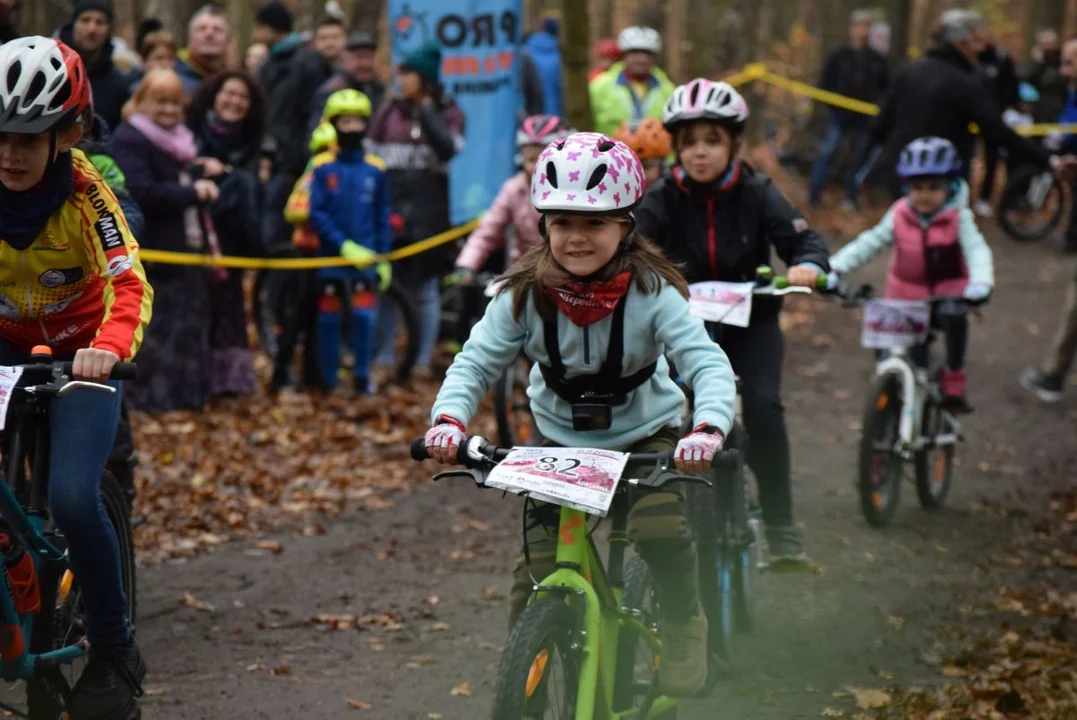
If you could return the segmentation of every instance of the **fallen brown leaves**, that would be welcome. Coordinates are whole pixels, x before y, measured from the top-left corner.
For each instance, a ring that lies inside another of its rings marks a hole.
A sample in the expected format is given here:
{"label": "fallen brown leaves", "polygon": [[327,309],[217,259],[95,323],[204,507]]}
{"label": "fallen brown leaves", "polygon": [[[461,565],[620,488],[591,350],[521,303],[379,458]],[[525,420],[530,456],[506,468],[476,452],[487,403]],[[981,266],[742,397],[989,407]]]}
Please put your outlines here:
{"label": "fallen brown leaves", "polygon": [[[408,443],[423,433],[428,423],[428,408],[436,388],[429,386],[415,392],[389,386],[379,397],[359,399],[341,396],[326,398],[284,393],[276,400],[261,396],[236,400],[200,413],[173,413],[155,418],[136,414],[132,421],[141,458],[136,512],[147,519],[135,534],[140,560],[151,562],[192,555],[231,539],[253,536],[272,530],[290,530],[312,535],[325,532],[320,520],[352,506],[381,511],[393,505],[384,495],[409,489],[428,476],[407,461]],[[278,541],[266,540],[255,543],[256,550],[276,554],[285,549]]]}
{"label": "fallen brown leaves", "polygon": [[963,615],[983,618],[983,622],[966,625],[954,634],[957,641],[948,657],[938,658],[939,672],[946,682],[939,687],[906,689],[894,694],[892,709],[900,709],[899,717],[915,720],[939,720],[1020,717],[1032,720],[1048,720],[1077,717],[1077,593],[1063,588],[1074,588],[1075,553],[1064,549],[1077,541],[1077,493],[1056,496],[1051,503],[1052,517],[1035,524],[1035,537],[1019,539],[1022,549],[1036,554],[1026,560],[1009,554],[994,562],[1015,572],[1034,564],[1021,587],[1004,586],[974,607],[960,607]]}

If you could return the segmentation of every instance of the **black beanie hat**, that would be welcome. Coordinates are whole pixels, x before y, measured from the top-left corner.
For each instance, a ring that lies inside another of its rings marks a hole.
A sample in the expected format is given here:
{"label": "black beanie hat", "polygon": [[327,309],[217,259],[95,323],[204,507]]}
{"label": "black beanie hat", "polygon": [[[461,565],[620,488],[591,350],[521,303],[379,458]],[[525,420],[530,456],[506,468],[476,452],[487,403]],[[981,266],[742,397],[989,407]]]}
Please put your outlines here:
{"label": "black beanie hat", "polygon": [[292,14],[288,7],[281,2],[274,0],[263,5],[256,14],[255,19],[256,24],[265,26],[282,33],[291,33],[293,29],[293,21]]}
{"label": "black beanie hat", "polygon": [[113,9],[111,0],[79,0],[74,6],[72,17],[72,22],[77,21],[80,16],[86,12],[95,11],[101,12],[107,17],[110,24],[113,19]]}

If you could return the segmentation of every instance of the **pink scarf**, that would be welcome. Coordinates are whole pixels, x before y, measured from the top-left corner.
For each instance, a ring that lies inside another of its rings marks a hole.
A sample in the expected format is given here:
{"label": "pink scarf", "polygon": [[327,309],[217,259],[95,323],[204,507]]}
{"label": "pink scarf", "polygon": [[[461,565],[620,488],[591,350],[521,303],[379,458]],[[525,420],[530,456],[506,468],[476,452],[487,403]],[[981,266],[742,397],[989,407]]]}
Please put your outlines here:
{"label": "pink scarf", "polygon": [[155,123],[146,115],[142,113],[136,113],[127,121],[160,150],[170,156],[180,165],[185,166],[197,157],[197,150],[192,131],[182,123],[171,129],[165,129]]}

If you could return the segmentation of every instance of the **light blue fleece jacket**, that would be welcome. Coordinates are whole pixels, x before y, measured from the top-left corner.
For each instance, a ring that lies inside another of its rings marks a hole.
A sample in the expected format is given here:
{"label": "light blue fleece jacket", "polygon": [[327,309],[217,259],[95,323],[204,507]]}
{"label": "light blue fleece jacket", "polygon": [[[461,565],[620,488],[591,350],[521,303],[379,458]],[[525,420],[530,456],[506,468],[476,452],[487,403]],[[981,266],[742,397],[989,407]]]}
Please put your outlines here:
{"label": "light blue fleece jacket", "polygon": [[[994,288],[993,254],[975,222],[975,218],[968,206],[969,188],[965,181],[961,179],[957,193],[939,210],[959,209],[959,230],[958,239],[969,273],[969,284],[980,284]],[[876,226],[863,232],[854,240],[843,247],[829,258],[831,269],[840,274],[850,274],[872,260],[893,245],[894,211],[893,205]],[[925,228],[930,222],[930,218],[921,218],[921,223]]]}
{"label": "light blue fleece jacket", "polygon": [[[627,295],[624,318],[623,376],[628,376],[657,361],[656,373],[628,396],[627,403],[613,408],[611,429],[585,432],[573,431],[571,405],[548,389],[537,363],[531,370],[528,394],[539,432],[557,445],[622,450],[668,427],[679,428],[684,395],[670,376],[666,352],[695,394],[694,426],[703,423],[717,426],[727,437],[734,418],[735,378],[725,352],[708,337],[702,322],[689,314],[688,302],[674,287],[663,284],[658,293],[641,293],[633,280]],[[493,301],[448,370],[431,412],[432,419],[445,414],[467,424],[506,366],[515,360],[521,349],[535,362],[550,365],[543,337],[543,323],[530,297],[518,320],[512,316],[513,294],[503,291]],[[597,373],[606,356],[614,313],[588,327],[578,327],[559,312],[558,321],[559,347],[568,378]]]}

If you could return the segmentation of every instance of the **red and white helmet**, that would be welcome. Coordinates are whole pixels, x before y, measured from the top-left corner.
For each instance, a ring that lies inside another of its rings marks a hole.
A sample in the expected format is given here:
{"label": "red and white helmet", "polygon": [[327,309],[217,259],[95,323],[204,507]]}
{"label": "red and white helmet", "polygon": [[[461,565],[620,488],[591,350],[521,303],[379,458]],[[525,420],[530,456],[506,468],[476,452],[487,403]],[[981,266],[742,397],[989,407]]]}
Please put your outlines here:
{"label": "red and white helmet", "polygon": [[65,120],[77,118],[85,109],[92,107],[91,88],[82,60],[75,51],[59,40],[38,36],[30,36],[13,40],[0,46],[0,132],[8,133],[35,134],[49,131]]}
{"label": "red and white helmet", "polygon": [[539,115],[529,116],[524,120],[516,134],[516,144],[518,149],[531,145],[538,145],[545,146],[554,141],[568,136],[571,132],[566,121],[561,117],[553,115]]}
{"label": "red and white helmet", "polygon": [[539,157],[531,181],[531,198],[533,206],[541,213],[562,211],[604,214],[630,210],[642,199],[646,185],[642,163],[628,146],[600,133],[585,132],[574,134],[550,144]]}
{"label": "red and white helmet", "polygon": [[686,84],[676,87],[663,109],[663,123],[671,132],[676,125],[683,122],[698,120],[711,120],[727,124],[736,135],[742,132],[749,115],[748,107],[743,97],[728,83],[711,81],[703,78],[698,78]]}

